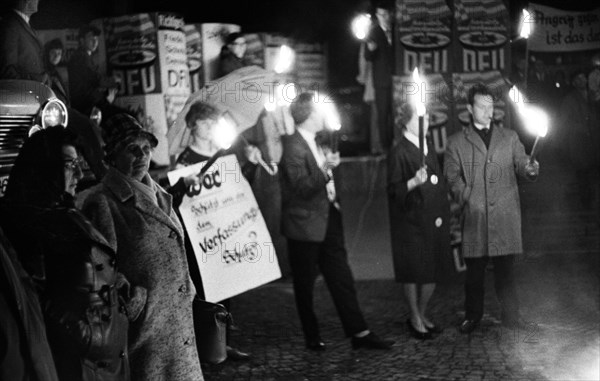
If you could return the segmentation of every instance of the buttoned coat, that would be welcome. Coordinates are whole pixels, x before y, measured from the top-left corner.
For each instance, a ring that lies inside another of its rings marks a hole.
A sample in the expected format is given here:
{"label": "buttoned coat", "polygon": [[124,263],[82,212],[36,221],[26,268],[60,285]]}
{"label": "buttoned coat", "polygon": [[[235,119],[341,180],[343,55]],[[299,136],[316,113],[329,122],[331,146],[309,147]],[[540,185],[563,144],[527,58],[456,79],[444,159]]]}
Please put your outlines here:
{"label": "buttoned coat", "polygon": [[462,208],[461,222],[462,226],[462,251],[465,258],[488,256],[498,256],[522,253],[521,211],[517,179],[517,175],[526,178],[525,168],[529,159],[515,131],[498,126],[494,126],[488,150],[471,125],[456,133],[449,138],[444,157],[444,172],[454,198]]}
{"label": "buttoned coat", "polygon": [[40,82],[44,80],[44,71],[42,55],[42,46],[33,29],[16,12],[12,11],[6,14],[0,21],[0,78],[5,79],[25,79],[38,81]]}
{"label": "buttoned coat", "polygon": [[327,177],[319,166],[306,140],[297,131],[292,135],[282,136],[283,152],[280,164],[281,172],[282,198],[282,233],[288,238],[301,241],[322,242],[325,237],[329,215],[330,203],[327,194]]}
{"label": "buttoned coat", "polygon": [[146,307],[139,319],[130,325],[129,349],[132,380],[176,380],[195,381],[203,379],[195,341],[192,302],[196,292],[190,277],[186,257],[182,227],[172,207],[172,197],[155,183],[158,207],[146,196],[139,193],[112,167],[101,183],[92,189],[83,202],[82,210],[103,234],[116,253],[118,263],[122,272],[132,284],[139,285],[148,289]]}

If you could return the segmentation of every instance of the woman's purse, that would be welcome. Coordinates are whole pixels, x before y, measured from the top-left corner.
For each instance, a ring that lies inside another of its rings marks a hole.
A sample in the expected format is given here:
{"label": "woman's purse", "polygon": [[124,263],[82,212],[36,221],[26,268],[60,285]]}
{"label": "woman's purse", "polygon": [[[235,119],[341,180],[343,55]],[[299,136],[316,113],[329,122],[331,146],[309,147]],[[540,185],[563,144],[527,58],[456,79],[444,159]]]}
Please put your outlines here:
{"label": "woman's purse", "polygon": [[194,324],[196,336],[196,341],[199,357],[201,362],[213,364],[218,364],[222,362],[227,358],[226,343],[226,334],[227,326],[231,321],[231,315],[222,304],[214,303],[203,300],[199,298],[195,298],[193,302]]}

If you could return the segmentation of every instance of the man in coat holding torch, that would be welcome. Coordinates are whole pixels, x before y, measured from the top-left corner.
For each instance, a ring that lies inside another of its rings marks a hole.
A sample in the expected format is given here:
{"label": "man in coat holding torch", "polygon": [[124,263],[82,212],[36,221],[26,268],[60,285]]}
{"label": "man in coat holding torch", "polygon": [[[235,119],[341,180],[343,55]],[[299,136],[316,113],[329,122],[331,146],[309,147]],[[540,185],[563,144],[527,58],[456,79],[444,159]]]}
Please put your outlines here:
{"label": "man in coat holding torch", "polygon": [[483,84],[476,84],[469,90],[467,108],[471,116],[471,124],[449,138],[444,160],[445,174],[453,196],[462,208],[461,220],[462,232],[462,252],[467,266],[465,285],[465,317],[459,327],[461,333],[471,333],[478,325],[483,315],[484,297],[484,276],[487,263],[492,259],[496,292],[502,308],[502,324],[510,328],[526,328],[527,324],[519,314],[519,303],[513,267],[517,255],[522,254],[521,219],[517,175],[533,181],[539,173],[539,164],[535,161],[531,162],[515,131],[493,124],[494,100],[492,92]]}

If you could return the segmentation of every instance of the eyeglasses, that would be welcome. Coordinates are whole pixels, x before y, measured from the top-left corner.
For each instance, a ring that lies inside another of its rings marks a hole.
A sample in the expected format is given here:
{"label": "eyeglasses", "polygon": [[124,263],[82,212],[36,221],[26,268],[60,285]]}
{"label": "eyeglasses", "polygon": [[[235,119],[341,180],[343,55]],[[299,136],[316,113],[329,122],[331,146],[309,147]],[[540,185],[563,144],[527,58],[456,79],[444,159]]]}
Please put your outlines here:
{"label": "eyeglasses", "polygon": [[82,170],[83,161],[84,160],[78,157],[78,158],[69,159],[65,159],[64,162],[64,168],[72,171],[81,170]]}

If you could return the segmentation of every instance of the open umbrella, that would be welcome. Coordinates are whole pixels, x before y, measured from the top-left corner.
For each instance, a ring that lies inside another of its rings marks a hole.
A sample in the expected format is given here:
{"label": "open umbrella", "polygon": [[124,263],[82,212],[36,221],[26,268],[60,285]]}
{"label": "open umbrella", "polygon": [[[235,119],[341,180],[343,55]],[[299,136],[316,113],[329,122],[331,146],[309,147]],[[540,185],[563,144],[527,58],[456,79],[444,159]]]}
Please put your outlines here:
{"label": "open umbrella", "polygon": [[264,109],[265,103],[274,97],[277,78],[277,73],[256,66],[249,66],[238,69],[223,77],[208,83],[198,91],[190,95],[183,108],[169,129],[167,136],[169,147],[169,155],[178,155],[190,142],[190,131],[186,128],[185,117],[191,105],[198,101],[209,103],[222,111],[224,118],[236,126],[238,134],[255,125]]}

